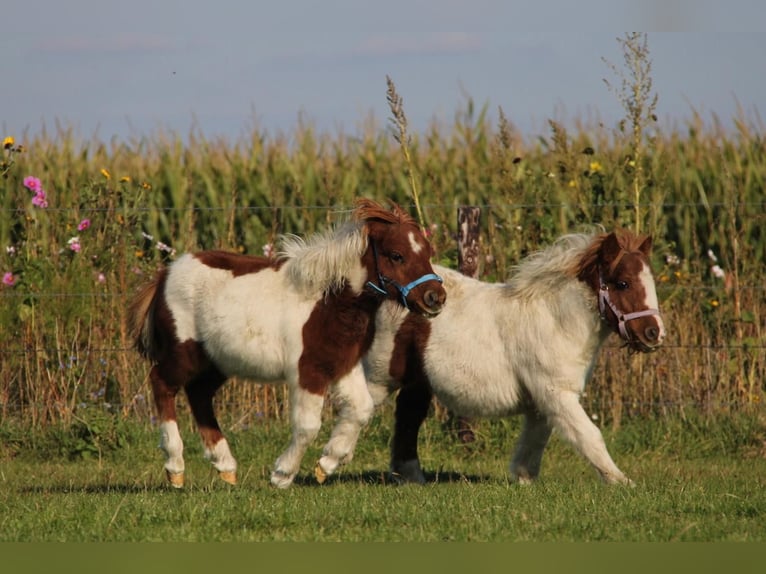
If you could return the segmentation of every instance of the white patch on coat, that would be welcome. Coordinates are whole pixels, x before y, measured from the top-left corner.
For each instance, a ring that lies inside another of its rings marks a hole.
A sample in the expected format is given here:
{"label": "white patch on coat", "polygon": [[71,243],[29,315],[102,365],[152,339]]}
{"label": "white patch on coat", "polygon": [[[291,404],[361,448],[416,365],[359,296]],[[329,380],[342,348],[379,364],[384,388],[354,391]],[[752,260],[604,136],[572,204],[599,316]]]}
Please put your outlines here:
{"label": "white patch on coat", "polygon": [[[639,280],[643,285],[646,296],[644,303],[647,309],[659,309],[658,297],[656,291],[656,285],[650,269],[647,265],[644,265],[639,275]],[[663,320],[660,315],[655,315],[655,319],[660,330],[660,334],[658,338],[661,342],[665,337],[666,333]]]}
{"label": "white patch on coat", "polygon": [[225,438],[221,438],[212,449],[205,447],[204,454],[205,458],[210,461],[219,472],[236,472],[237,464],[229,448],[228,442]]}
{"label": "white patch on coat", "polygon": [[206,353],[227,377],[236,376],[265,381],[281,380],[287,376],[287,367],[295,368],[303,349],[302,329],[316,303],[314,299],[307,299],[288,279],[287,264],[278,271],[270,268],[254,273],[233,277],[230,271],[206,266],[196,258],[183,257],[172,266],[166,285],[167,302],[175,321],[177,337],[182,341],[188,340],[203,341]]}
{"label": "white patch on coat", "polygon": [[184,472],[183,447],[183,443],[179,431],[177,423],[174,419],[160,423],[160,443],[159,447],[164,451],[166,458],[164,468],[172,474],[179,474]]}

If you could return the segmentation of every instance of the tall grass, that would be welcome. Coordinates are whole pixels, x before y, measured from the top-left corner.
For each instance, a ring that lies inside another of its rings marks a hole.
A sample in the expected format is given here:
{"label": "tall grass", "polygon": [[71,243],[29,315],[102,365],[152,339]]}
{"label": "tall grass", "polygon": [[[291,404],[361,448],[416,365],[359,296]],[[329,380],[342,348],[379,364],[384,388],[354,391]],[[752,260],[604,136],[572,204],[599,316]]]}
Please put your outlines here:
{"label": "tall grass", "polygon": [[[183,251],[200,248],[222,248],[258,254],[271,247],[280,233],[309,234],[345,217],[356,196],[389,199],[423,211],[440,262],[456,265],[456,207],[462,204],[481,205],[484,225],[482,275],[485,280],[502,280],[520,259],[564,233],[594,226],[637,226],[655,236],[654,264],[669,337],[663,350],[648,357],[630,357],[613,341],[600,358],[585,400],[594,417],[617,426],[626,418],[700,411],[709,415],[759,408],[764,394],[764,263],[766,254],[764,184],[766,165],[763,125],[740,115],[728,131],[715,117],[711,127],[695,114],[680,126],[663,130],[655,124],[651,142],[636,153],[635,129],[578,123],[573,130],[551,121],[549,134],[535,139],[523,138],[502,108],[495,126],[470,98],[449,125],[434,123],[423,133],[403,135],[407,152],[371,119],[354,134],[327,134],[302,121],[290,134],[273,135],[255,126],[247,137],[234,141],[163,132],[126,141],[82,141],[66,128],[22,139],[24,152],[14,154],[0,187],[0,273],[14,274],[0,291],[0,417],[38,425],[84,419],[94,411],[151,418],[145,365],[139,362],[125,331],[127,301],[148,275]],[[243,426],[260,417],[281,416],[282,390],[234,381],[219,396]],[[35,206],[23,178],[36,175],[47,192],[48,208]],[[79,237],[80,251],[72,251],[71,238]],[[91,225],[81,231],[77,229],[86,218]]]}

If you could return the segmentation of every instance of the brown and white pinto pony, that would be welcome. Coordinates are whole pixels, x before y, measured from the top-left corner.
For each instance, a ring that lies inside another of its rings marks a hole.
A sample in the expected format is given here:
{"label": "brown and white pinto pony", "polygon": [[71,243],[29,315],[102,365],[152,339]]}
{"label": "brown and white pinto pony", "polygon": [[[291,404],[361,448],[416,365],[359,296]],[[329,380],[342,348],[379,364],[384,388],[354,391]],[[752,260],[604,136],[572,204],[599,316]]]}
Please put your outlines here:
{"label": "brown and white pinto pony", "polygon": [[630,483],[610,457],[601,434],[578,401],[591,374],[599,349],[610,333],[617,332],[632,351],[648,352],[659,347],[665,335],[649,259],[652,239],[625,232],[605,234],[575,234],[564,236],[548,248],[523,260],[507,283],[485,283],[435,265],[450,298],[442,313],[430,322],[391,305],[383,305],[377,315],[375,340],[364,361],[368,384],[377,405],[398,388],[390,468],[396,481],[424,483],[417,448],[418,433],[434,394],[452,413],[472,417],[501,417],[524,414],[523,430],[510,465],[512,479],[527,483],[538,477],[543,452],[554,428],[590,462],[606,483]]}
{"label": "brown and white pinto pony", "polygon": [[285,381],[289,386],[292,441],[275,463],[270,482],[285,489],[293,482],[307,447],[319,432],[325,395],[329,390],[338,409],[337,422],[314,471],[320,481],[350,459],[362,426],[367,423],[373,409],[360,361],[373,340],[375,315],[384,299],[427,318],[440,313],[446,294],[430,263],[432,248],[414,220],[397,205],[387,210],[371,200],[359,199],[352,220],[337,228],[308,238],[283,237],[281,255],[276,260],[212,250],[183,255],[162,271],[136,297],[131,306],[132,332],[139,352],[153,363],[149,376],[159,419],[167,478],[173,486],[183,487],[184,473],[183,445],[176,420],[175,394],[184,389],[204,446],[204,452],[224,481],[236,483],[236,464],[214,414],[213,396],[230,376],[266,381]]}

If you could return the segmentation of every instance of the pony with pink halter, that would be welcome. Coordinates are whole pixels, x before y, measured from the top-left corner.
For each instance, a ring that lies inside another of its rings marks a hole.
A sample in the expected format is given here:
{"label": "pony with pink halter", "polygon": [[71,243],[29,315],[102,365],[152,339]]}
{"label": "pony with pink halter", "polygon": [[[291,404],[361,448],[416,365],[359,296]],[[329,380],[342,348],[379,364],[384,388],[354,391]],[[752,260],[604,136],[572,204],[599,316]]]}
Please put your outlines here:
{"label": "pony with pink halter", "polygon": [[653,240],[626,231],[618,233],[565,235],[548,248],[522,260],[506,283],[486,283],[436,265],[435,270],[443,279],[450,300],[440,315],[429,321],[385,303],[376,318],[376,338],[364,361],[368,385],[377,405],[397,389],[394,434],[391,446],[391,472],[396,481],[425,483],[418,453],[418,434],[434,396],[454,414],[477,418],[524,415],[523,429],[509,466],[512,479],[529,483],[539,475],[543,453],[554,428],[573,445],[607,483],[631,483],[610,457],[600,432],[578,401],[602,346],[611,333],[617,333],[631,352],[650,352],[660,347],[665,335],[649,258]]}

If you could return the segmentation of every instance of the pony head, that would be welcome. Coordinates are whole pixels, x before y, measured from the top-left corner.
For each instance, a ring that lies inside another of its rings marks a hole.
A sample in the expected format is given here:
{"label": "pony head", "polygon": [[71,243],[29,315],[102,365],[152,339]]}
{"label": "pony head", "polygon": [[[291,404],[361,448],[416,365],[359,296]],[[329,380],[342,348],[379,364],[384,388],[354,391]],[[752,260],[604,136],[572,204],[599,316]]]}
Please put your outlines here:
{"label": "pony head", "polygon": [[397,205],[392,203],[391,209],[387,210],[377,203],[368,199],[361,199],[356,202],[354,218],[362,222],[366,233],[368,245],[363,257],[368,277],[367,287],[376,293],[398,301],[410,310],[429,317],[437,315],[441,311],[446,299],[446,293],[442,285],[442,279],[435,274],[431,265],[432,247],[415,220]]}
{"label": "pony head", "polygon": [[661,345],[666,332],[659,308],[655,285],[649,258],[652,246],[652,236],[638,236],[627,231],[599,235],[583,258],[578,277],[590,285],[598,295],[599,311],[602,318],[623,340],[632,351],[648,352],[655,350]]}

